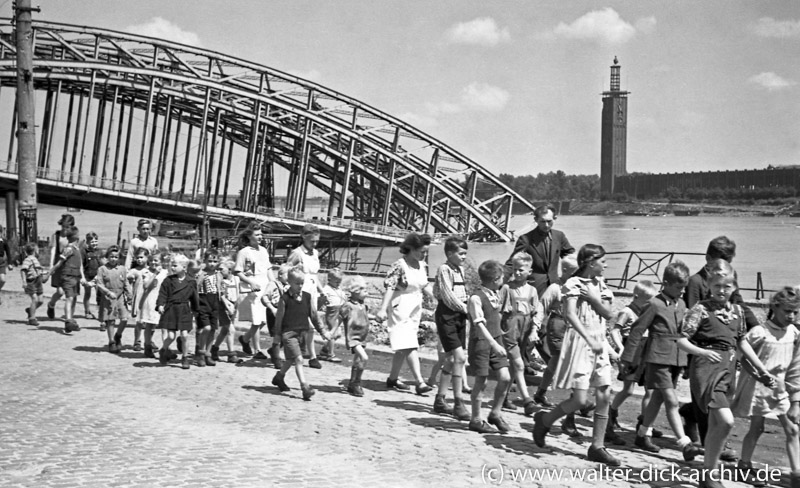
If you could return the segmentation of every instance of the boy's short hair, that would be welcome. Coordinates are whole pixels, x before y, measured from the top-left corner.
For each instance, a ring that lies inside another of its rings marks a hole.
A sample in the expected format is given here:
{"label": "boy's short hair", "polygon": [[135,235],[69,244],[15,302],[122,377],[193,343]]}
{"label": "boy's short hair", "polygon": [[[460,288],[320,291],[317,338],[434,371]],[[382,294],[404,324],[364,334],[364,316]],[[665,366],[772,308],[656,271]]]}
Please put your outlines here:
{"label": "boy's short hair", "polygon": [[328,271],[327,275],[329,282],[331,279],[336,280],[338,280],[341,284],[341,280],[342,282],[344,276],[342,272],[339,268],[333,268]]}
{"label": "boy's short hair", "polygon": [[139,249],[138,247],[135,253],[135,257],[137,257],[142,254],[148,257],[150,256],[150,252],[147,248],[141,247]]}
{"label": "boy's short hair", "polygon": [[787,305],[793,308],[797,308],[800,307],[800,289],[790,286],[786,286],[770,297],[770,308],[773,308]]}
{"label": "boy's short hair", "polygon": [[640,280],[635,286],[633,290],[633,296],[645,296],[649,298],[655,297],[658,292],[658,289],[652,281],[648,280]]}
{"label": "boy's short hair", "polygon": [[69,225],[70,226],[74,225],[75,221],[75,217],[68,213],[62,214],[57,223],[58,225],[63,226]]}
{"label": "boy's short hair", "polygon": [[482,283],[491,283],[504,274],[504,267],[499,261],[493,260],[487,260],[480,264],[477,272]]}
{"label": "boy's short hair", "polygon": [[730,262],[724,259],[720,258],[719,259],[715,259],[709,262],[706,267],[709,277],[730,275],[733,278],[734,270]]}
{"label": "boy's short hair", "polygon": [[707,258],[712,259],[722,259],[730,263],[736,255],[736,245],[734,241],[726,236],[718,236],[710,241],[706,253]]}
{"label": "boy's short hair", "polygon": [[69,242],[73,242],[78,240],[79,238],[79,229],[75,226],[73,225],[68,228],[64,234],[64,236],[68,241]]}
{"label": "boy's short hair", "polygon": [[191,260],[186,256],[182,254],[178,253],[172,255],[170,261],[183,266],[187,268],[191,264]]}
{"label": "boy's short hair", "polygon": [[152,221],[149,219],[144,218],[137,221],[137,228],[141,227],[144,225],[150,225],[152,229]]}
{"label": "boy's short hair", "polygon": [[150,264],[153,262],[154,262],[157,258],[160,262],[162,257],[159,253],[155,252],[157,253],[153,253],[148,256],[148,264]]}
{"label": "boy's short hair", "polygon": [[115,245],[112,245],[107,249],[105,253],[105,257],[107,258],[114,252],[120,253],[120,247]]}
{"label": "boy's short hair", "polygon": [[25,245],[24,248],[26,255],[32,255],[35,253],[37,246],[35,243],[30,242]]}
{"label": "boy's short hair", "polygon": [[218,250],[214,248],[210,248],[204,252],[203,256],[203,260],[205,261],[207,260],[211,257],[215,257],[218,259],[220,258]]}
{"label": "boy's short hair", "polygon": [[523,251],[521,251],[514,254],[511,259],[512,263],[518,262],[523,264],[532,265],[533,259],[531,255]]}
{"label": "boy's short hair", "polygon": [[301,235],[305,236],[308,235],[317,235],[321,234],[319,229],[316,225],[312,224],[307,224],[302,228]]}
{"label": "boy's short hair", "polygon": [[293,268],[293,266],[285,263],[281,265],[280,265],[278,270],[278,274],[285,273],[288,275],[289,271]]}
{"label": "boy's short hair", "polygon": [[233,270],[235,266],[235,262],[232,260],[225,258],[226,259],[221,259],[217,266],[219,268],[226,268],[232,271]]}
{"label": "boy's short hair", "polygon": [[367,282],[363,276],[358,275],[350,278],[348,281],[346,288],[348,292],[352,293],[356,290],[361,289],[365,289],[367,286]]}
{"label": "boy's short hair", "polygon": [[689,279],[690,273],[689,269],[686,264],[679,260],[677,260],[668,264],[665,269],[663,275],[663,281],[670,284],[687,283]]}
{"label": "boy's short hair", "polygon": [[288,273],[288,278],[291,282],[292,279],[304,279],[305,275],[304,271],[303,271],[302,267],[298,266],[295,266],[290,269]]}
{"label": "boy's short hair", "polygon": [[99,236],[94,232],[90,232],[86,234],[85,239],[87,241],[89,241],[95,239],[99,239]]}
{"label": "boy's short hair", "polygon": [[464,250],[468,250],[468,245],[467,241],[460,237],[453,236],[446,239],[444,243],[444,250],[445,254],[453,253],[457,252],[462,249]]}

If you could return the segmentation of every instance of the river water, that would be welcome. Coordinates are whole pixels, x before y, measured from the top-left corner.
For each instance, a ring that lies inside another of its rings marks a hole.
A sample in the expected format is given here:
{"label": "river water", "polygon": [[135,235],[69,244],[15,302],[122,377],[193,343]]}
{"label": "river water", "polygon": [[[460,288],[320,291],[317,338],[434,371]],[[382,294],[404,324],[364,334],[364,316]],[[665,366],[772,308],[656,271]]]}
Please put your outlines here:
{"label": "river water", "polygon": [[[702,215],[693,217],[593,216],[575,216],[567,215],[558,217],[555,227],[564,232],[576,250],[586,243],[602,244],[608,253],[625,251],[658,252],[704,253],[709,240],[720,235],[727,235],[737,243],[737,255],[733,263],[738,273],[741,288],[756,288],[756,274],[761,271],[764,289],[775,289],[783,285],[800,283],[800,218]],[[138,218],[85,210],[75,214],[77,224],[82,234],[92,230],[100,235],[100,245],[104,247],[115,242],[118,226],[122,222],[122,237],[127,240],[134,234]],[[513,243],[471,243],[469,253],[473,266],[487,259],[496,259],[504,263],[513,249]],[[56,222],[66,208],[41,205],[39,212],[40,236],[50,235],[57,227]],[[362,263],[372,263],[380,255],[382,263],[388,264],[401,256],[395,247],[382,249],[359,249],[358,256]],[[628,254],[609,254],[608,278],[620,278],[628,258]],[[511,226],[519,235],[532,228],[532,216],[518,215],[512,218]],[[441,246],[432,246],[429,260],[432,275],[444,259]],[[695,272],[704,264],[704,256],[678,256]],[[635,272],[640,263],[633,259],[629,273]],[[359,271],[371,271],[373,266],[361,264]],[[347,253],[341,252],[336,256],[345,261]],[[4,215],[3,203],[0,199],[0,215]],[[752,298],[753,293],[744,292],[745,298]],[[644,257],[656,258],[655,254]],[[653,276],[642,276],[649,280]]]}

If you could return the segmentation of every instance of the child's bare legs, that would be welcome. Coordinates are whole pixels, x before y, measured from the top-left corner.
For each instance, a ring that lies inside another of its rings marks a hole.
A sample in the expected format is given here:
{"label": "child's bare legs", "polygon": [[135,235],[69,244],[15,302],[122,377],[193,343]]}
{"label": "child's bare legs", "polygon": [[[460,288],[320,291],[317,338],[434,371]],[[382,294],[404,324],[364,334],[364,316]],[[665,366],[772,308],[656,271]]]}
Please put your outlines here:
{"label": "child's bare legs", "polygon": [[[621,406],[629,397],[633,395],[636,386],[635,382],[627,380],[623,382],[623,387],[621,391],[615,396],[610,406],[611,410],[618,410]],[[644,406],[641,410],[644,411]]]}
{"label": "child's bare legs", "polygon": [[730,408],[709,408],[709,427],[706,438],[705,443],[704,468],[709,470],[716,469],[719,459],[721,453],[724,448],[726,441],[734,423],[734,419]]}
{"label": "child's bare legs", "polygon": [[88,286],[84,286],[83,302],[84,310],[84,316],[87,318],[94,318],[94,314],[92,313],[90,304],[92,292],[92,287]]}
{"label": "child's bare legs", "polygon": [[554,408],[541,416],[541,419],[545,427],[549,428],[560,418],[568,414],[575,412],[589,403],[588,394],[588,389],[572,389],[572,395],[568,399],[563,401]]}
{"label": "child's bare legs", "polygon": [[418,386],[426,385],[426,384],[421,373],[419,358],[418,354],[417,349],[410,349],[406,357],[406,362],[411,370],[412,373]]}
{"label": "child's bare legs", "polygon": [[637,434],[642,436],[651,434],[647,433],[655,421],[663,403],[668,422],[676,437],[679,447],[683,448],[692,441],[685,434],[682,421],[679,412],[680,405],[675,389],[671,388],[655,388],[650,398],[643,411],[643,418],[640,430]]}
{"label": "child's bare legs", "polygon": [[506,396],[510,391],[511,387],[514,382],[516,382],[518,391],[522,396],[523,400],[523,404],[527,406],[532,400],[528,392],[528,391],[524,375],[524,364],[521,357],[512,359],[509,361],[511,368],[511,373],[513,376],[513,381],[510,381],[508,386]]}
{"label": "child's bare legs", "polygon": [[144,342],[146,347],[153,345],[154,324],[148,323],[144,323]]}
{"label": "child's bare legs", "polygon": [[[450,375],[452,371],[458,371],[452,369],[448,370],[444,365],[449,362],[452,366],[452,357],[450,353],[445,353],[445,352],[440,343],[437,343],[437,353],[438,355],[436,363],[432,367],[427,383],[430,385],[434,385],[439,384],[439,395],[447,388],[447,382],[449,378],[445,379],[445,375]],[[437,377],[441,371],[442,374],[441,381],[437,382]]]}
{"label": "child's bare legs", "polygon": [[65,301],[65,321],[69,321],[73,320],[74,310],[77,297],[67,297]]}
{"label": "child's bare legs", "polygon": [[166,352],[169,351],[169,347],[176,337],[176,331],[172,330],[168,330],[162,329],[162,340],[163,344],[161,349]]}
{"label": "child's bare legs", "polygon": [[508,368],[504,367],[496,371],[497,375],[497,382],[494,394],[494,401],[490,413],[490,417],[500,417],[503,403],[511,383],[511,380]]}
{"label": "child's bare legs", "polygon": [[[62,288],[58,287],[48,302],[47,307],[48,309],[52,309],[54,310],[60,299],[61,299],[63,295]],[[55,313],[54,311],[53,314]]]}
{"label": "child's bare legs", "polygon": [[29,308],[28,309],[28,319],[35,319],[36,315],[36,310],[41,303],[42,302],[36,298],[38,297],[34,294],[30,295],[31,303]]}
{"label": "child's bare legs", "polygon": [[233,335],[230,332],[230,326],[221,326],[220,331],[215,340],[213,346],[218,349],[222,344],[223,342],[227,342],[228,350],[232,351],[233,342],[232,337],[228,337]]}
{"label": "child's bare legs", "polygon": [[307,352],[309,356],[309,361],[317,360],[316,349],[314,343],[314,331],[315,330],[311,329],[303,333],[305,341]]}
{"label": "child's bare legs", "polygon": [[[741,462],[748,465],[752,462],[752,456],[758,441],[761,435],[764,431],[764,417],[754,415],[750,417],[750,424],[749,429],[742,442]],[[788,441],[789,439],[787,434],[787,451],[788,449]]]}
{"label": "child's bare legs", "polygon": [[793,477],[800,477],[800,429],[797,424],[791,422],[785,414],[778,416],[786,435],[786,445],[791,471]]}

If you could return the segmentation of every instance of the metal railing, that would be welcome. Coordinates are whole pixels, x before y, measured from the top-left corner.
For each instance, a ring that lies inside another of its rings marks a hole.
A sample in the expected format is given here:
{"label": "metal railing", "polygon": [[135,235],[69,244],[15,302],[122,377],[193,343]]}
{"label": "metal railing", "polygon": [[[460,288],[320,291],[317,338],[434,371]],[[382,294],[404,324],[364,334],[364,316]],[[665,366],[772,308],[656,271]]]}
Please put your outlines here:
{"label": "metal railing", "polygon": [[[607,252],[605,256],[627,256],[622,274],[619,278],[606,276],[605,281],[609,286],[620,289],[626,289],[630,285],[640,280],[646,279],[660,285],[663,269],[678,257],[683,256],[704,257],[705,253],[688,252],[625,251]],[[763,298],[768,294],[777,290],[764,289],[761,272],[757,272],[756,287],[752,288],[739,286],[739,290],[743,291],[754,292],[756,301]]]}

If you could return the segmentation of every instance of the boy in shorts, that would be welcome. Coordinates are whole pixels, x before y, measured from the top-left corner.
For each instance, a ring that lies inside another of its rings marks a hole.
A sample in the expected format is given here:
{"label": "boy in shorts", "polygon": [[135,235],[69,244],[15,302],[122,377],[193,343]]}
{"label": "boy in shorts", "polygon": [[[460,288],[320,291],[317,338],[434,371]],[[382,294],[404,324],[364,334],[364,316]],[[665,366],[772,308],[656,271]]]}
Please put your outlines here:
{"label": "boy in shorts", "polygon": [[31,305],[26,309],[28,325],[39,326],[38,322],[36,318],[36,309],[42,305],[43,285],[42,287],[43,280],[46,280],[46,276],[43,272],[43,268],[36,256],[39,251],[35,243],[27,243],[24,248],[26,256],[20,267],[22,279],[25,284],[24,291],[31,299]]}
{"label": "boy in shorts", "polygon": [[289,288],[282,296],[278,305],[275,328],[275,337],[282,343],[286,360],[278,373],[274,377],[271,383],[283,391],[290,391],[284,380],[286,372],[293,366],[301,386],[303,400],[309,401],[316,392],[306,381],[303,369],[303,358],[300,345],[300,338],[308,332],[308,326],[309,320],[325,341],[330,340],[329,334],[321,325],[310,293],[302,290],[305,280],[305,274],[300,267],[290,269],[288,277]]}
{"label": "boy in shorts", "polygon": [[[466,356],[465,352],[466,344],[467,293],[462,265],[467,257],[467,242],[460,238],[452,237],[445,241],[444,250],[447,261],[437,271],[433,292],[438,301],[435,317],[439,342],[445,354],[445,360],[432,410],[437,413],[451,414],[459,420],[470,420],[470,413],[463,402],[463,373]],[[445,396],[449,382],[452,382],[454,404],[452,408],[447,405]]]}
{"label": "boy in shorts", "polygon": [[81,285],[86,283],[84,276],[82,255],[78,245],[79,239],[79,231],[77,227],[73,225],[65,233],[68,243],[59,257],[51,272],[60,269],[61,275],[61,287],[66,298],[65,305],[65,332],[69,333],[81,329],[74,319],[74,312]]}
{"label": "boy in shorts", "polygon": [[[643,414],[643,420],[636,433],[635,445],[645,451],[656,453],[661,449],[651,442],[652,426],[663,403],[668,420],[676,437],[678,446],[682,450],[684,460],[688,462],[703,453],[702,449],[694,445],[684,431],[680,416],[678,412],[679,405],[676,387],[682,368],[687,365],[686,353],[677,347],[677,341],[682,337],[678,331],[686,312],[685,304],[681,299],[681,295],[688,282],[689,271],[686,265],[679,261],[674,261],[665,268],[663,276],[663,288],[657,296],[650,300],[649,304],[633,325],[621,358],[623,370],[629,373],[635,371],[640,361],[645,363],[645,388],[655,390]],[[648,343],[643,357],[636,357],[636,352],[641,351],[638,346],[646,330],[649,334]]]}
{"label": "boy in shorts", "polygon": [[[97,274],[97,271],[102,264],[102,254],[98,247],[99,239],[98,235],[93,232],[88,232],[85,237],[85,242],[81,245],[82,264],[85,278],[87,282],[93,281]],[[85,312],[84,314],[87,319],[92,319],[96,318],[92,312],[90,303],[92,292],[92,286],[87,283],[84,287],[83,303]],[[99,305],[99,296],[97,299]]]}
{"label": "boy in shorts", "polygon": [[[482,263],[478,270],[481,286],[469,299],[467,304],[468,314],[471,323],[468,358],[475,372],[475,382],[471,396],[472,417],[469,423],[469,430],[481,433],[506,433],[510,431],[510,427],[501,416],[501,409],[510,380],[506,350],[502,343],[501,308],[504,301],[499,290],[503,282],[504,268],[499,261],[490,260]],[[486,421],[481,419],[481,395],[485,387],[490,369],[496,371],[497,381],[494,396],[494,403]],[[493,429],[489,424],[494,425],[498,430]]]}

